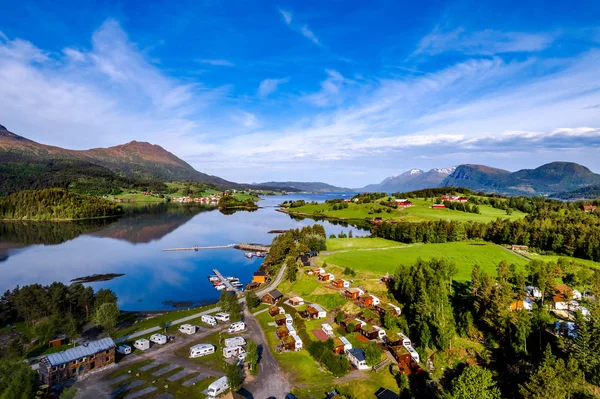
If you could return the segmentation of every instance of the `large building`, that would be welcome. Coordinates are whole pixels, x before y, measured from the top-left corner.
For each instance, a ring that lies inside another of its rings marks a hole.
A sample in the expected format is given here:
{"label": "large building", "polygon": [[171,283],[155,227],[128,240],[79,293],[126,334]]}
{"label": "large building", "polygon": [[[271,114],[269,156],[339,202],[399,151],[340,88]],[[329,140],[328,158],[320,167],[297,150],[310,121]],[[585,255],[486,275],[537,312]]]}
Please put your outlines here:
{"label": "large building", "polygon": [[40,359],[39,366],[39,377],[42,383],[50,385],[54,385],[66,380],[80,376],[114,363],[115,361],[115,342],[110,338],[106,338],[95,341],[60,352],[49,355]]}

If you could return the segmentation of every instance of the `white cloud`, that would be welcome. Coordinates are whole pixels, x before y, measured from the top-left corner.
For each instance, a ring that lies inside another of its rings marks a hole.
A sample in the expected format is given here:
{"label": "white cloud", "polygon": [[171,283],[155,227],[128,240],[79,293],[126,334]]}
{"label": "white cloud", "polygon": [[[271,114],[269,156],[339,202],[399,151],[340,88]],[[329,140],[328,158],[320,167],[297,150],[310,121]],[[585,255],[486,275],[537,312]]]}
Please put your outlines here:
{"label": "white cloud", "polygon": [[321,46],[321,42],[313,31],[306,25],[299,26],[299,25],[293,23],[293,16],[291,12],[282,10],[283,9],[278,9],[278,10],[284,21],[287,26],[292,30],[299,33],[303,36],[311,41],[315,44]]}
{"label": "white cloud", "polygon": [[266,97],[276,91],[279,85],[289,82],[289,78],[282,78],[280,79],[265,79],[260,82],[258,90],[258,95],[262,97]]}
{"label": "white cloud", "polygon": [[517,52],[534,52],[544,50],[552,43],[554,39],[553,35],[547,34],[534,34],[515,32],[502,32],[489,29],[481,31],[469,32],[462,28],[458,28],[452,31],[443,31],[437,28],[429,34],[421,39],[415,54],[424,54],[435,55],[448,52],[460,52],[471,55],[475,54],[490,55]]}
{"label": "white cloud", "polygon": [[197,62],[214,66],[223,66],[232,67],[236,65],[230,61],[222,59],[201,59]]}
{"label": "white cloud", "polygon": [[340,94],[344,87],[350,85],[354,81],[344,78],[338,71],[332,70],[325,70],[328,76],[326,80],[322,81],[320,85],[321,88],[319,92],[306,95],[302,99],[315,106],[322,107],[341,104],[343,102],[343,98]]}
{"label": "white cloud", "polygon": [[85,54],[77,50],[70,48],[67,48],[63,49],[63,52],[71,61],[76,62],[82,62],[86,60]]}
{"label": "white cloud", "polygon": [[314,43],[318,45],[322,45],[321,44],[319,40],[313,32],[305,25],[301,27],[300,31],[302,35],[310,40]]}
{"label": "white cloud", "polygon": [[290,26],[292,22],[292,14],[289,12],[280,9],[277,11],[279,11],[283,18],[285,22],[288,26]]}

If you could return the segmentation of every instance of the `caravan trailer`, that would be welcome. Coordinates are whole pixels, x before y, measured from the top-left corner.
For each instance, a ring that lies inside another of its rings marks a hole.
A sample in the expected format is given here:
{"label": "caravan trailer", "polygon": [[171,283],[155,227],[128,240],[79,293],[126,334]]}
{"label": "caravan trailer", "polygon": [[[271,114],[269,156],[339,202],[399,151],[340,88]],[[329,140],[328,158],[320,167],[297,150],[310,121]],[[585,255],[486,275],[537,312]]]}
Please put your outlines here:
{"label": "caravan trailer", "polygon": [[213,345],[209,344],[197,344],[199,345],[195,345],[190,348],[190,353],[189,357],[192,358],[196,358],[211,354],[215,352],[215,348]]}
{"label": "caravan trailer", "polygon": [[245,351],[243,347],[239,346],[234,346],[230,347],[224,347],[223,350],[223,355],[225,358],[229,358],[238,356],[244,353],[245,353]]}
{"label": "caravan trailer", "polygon": [[133,346],[138,349],[143,351],[149,349],[150,347],[150,341],[146,339],[138,339],[140,340],[136,340]]}
{"label": "caravan trailer", "polygon": [[214,327],[215,326],[217,325],[217,321],[216,320],[213,316],[208,315],[204,315],[201,317],[201,321]]}
{"label": "caravan trailer", "polygon": [[228,338],[224,340],[224,345],[227,347],[241,346],[246,345],[246,340],[242,337],[234,337],[232,338]]}
{"label": "caravan trailer", "polygon": [[127,355],[131,353],[132,350],[130,346],[128,345],[120,345],[116,350],[117,352],[123,355]]}
{"label": "caravan trailer", "polygon": [[228,313],[220,312],[214,316],[215,319],[220,321],[227,322],[229,321],[230,317]]}
{"label": "caravan trailer", "polygon": [[191,335],[192,334],[196,333],[196,326],[190,325],[192,324],[184,324],[179,327],[179,331],[183,333]]}
{"label": "caravan trailer", "polygon": [[150,338],[150,341],[154,343],[162,345],[167,343],[168,341],[168,339],[166,335],[155,333],[157,334],[153,334]]}
{"label": "caravan trailer", "polygon": [[235,322],[237,323],[232,323],[228,329],[229,334],[230,333],[239,332],[245,330],[246,327],[244,322]]}
{"label": "caravan trailer", "polygon": [[228,380],[226,376],[224,376],[214,382],[210,384],[206,392],[207,392],[209,398],[215,398],[229,389],[229,385]]}

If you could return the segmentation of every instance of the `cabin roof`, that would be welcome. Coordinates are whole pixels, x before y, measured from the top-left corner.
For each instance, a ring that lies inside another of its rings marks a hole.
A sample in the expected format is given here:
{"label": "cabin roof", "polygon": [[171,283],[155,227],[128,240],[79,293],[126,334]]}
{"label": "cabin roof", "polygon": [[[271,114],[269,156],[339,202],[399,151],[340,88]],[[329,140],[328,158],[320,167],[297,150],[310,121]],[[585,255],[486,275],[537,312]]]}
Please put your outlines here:
{"label": "cabin roof", "polygon": [[362,361],[366,361],[366,358],[363,350],[359,348],[353,348],[346,351],[356,358],[359,362]]}
{"label": "cabin roof", "polygon": [[72,361],[114,348],[115,348],[115,342],[109,337],[94,341],[92,341],[86,344],[60,352],[48,355],[47,358],[51,365],[55,366],[68,363]]}

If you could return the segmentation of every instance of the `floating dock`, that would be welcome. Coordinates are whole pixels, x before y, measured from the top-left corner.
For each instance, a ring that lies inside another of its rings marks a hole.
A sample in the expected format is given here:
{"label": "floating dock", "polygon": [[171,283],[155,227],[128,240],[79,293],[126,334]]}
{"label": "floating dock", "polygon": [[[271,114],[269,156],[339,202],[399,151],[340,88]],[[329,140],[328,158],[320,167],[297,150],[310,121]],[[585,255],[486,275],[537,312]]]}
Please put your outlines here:
{"label": "floating dock", "polygon": [[224,284],[229,291],[234,291],[232,292],[238,293],[238,288],[233,286],[230,281],[225,278],[217,269],[213,269],[213,273],[219,278],[222,284]]}

